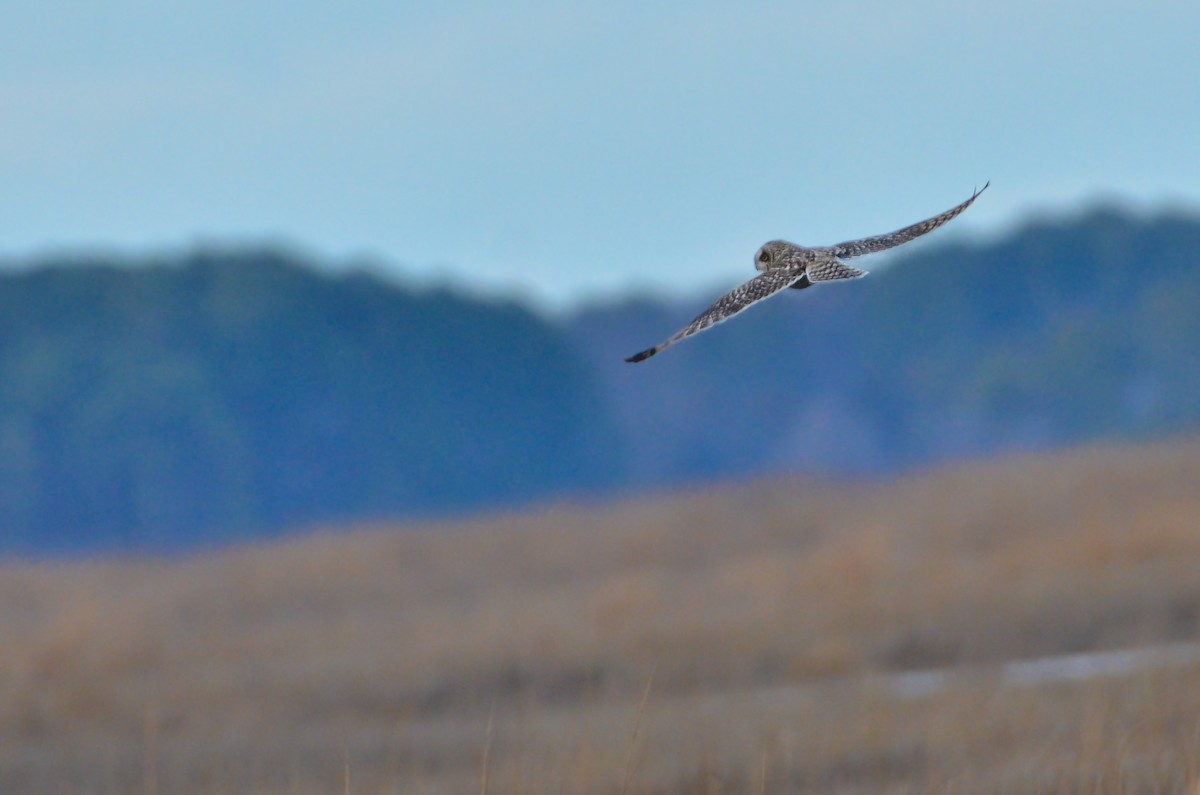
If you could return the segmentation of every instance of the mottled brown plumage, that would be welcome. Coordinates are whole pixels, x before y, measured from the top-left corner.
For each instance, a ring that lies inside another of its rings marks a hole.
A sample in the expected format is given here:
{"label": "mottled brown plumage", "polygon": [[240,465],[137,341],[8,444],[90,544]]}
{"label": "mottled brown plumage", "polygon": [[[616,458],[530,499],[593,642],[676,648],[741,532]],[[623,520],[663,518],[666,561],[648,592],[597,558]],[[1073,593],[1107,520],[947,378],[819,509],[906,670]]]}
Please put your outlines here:
{"label": "mottled brown plumage", "polygon": [[787,288],[802,289],[821,282],[855,279],[864,276],[868,272],[851,267],[840,260],[874,253],[898,246],[937,229],[967,209],[988,186],[990,182],[964,202],[939,215],[887,234],[842,243],[828,247],[804,247],[781,240],[770,241],[762,246],[755,255],[755,266],[760,274],[722,297],[684,328],[660,344],[627,358],[627,362],[640,362],[658,353],[678,341],[707,329],[741,312],[750,306]]}

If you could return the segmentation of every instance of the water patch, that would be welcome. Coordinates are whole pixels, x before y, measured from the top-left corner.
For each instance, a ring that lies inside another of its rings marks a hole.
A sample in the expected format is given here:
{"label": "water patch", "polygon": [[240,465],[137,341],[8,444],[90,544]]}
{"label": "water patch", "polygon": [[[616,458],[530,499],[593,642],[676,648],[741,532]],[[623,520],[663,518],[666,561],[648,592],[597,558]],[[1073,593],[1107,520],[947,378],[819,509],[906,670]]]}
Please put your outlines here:
{"label": "water patch", "polygon": [[[1200,662],[1200,643],[1179,643],[1133,649],[1073,654],[1010,662],[999,667],[995,677],[1003,685],[1016,687],[1065,682],[1086,681],[1101,678],[1122,676],[1162,667]],[[906,672],[888,676],[885,681],[886,688],[898,698],[909,699],[927,698],[944,690],[954,681],[983,674],[985,669],[948,669]]]}

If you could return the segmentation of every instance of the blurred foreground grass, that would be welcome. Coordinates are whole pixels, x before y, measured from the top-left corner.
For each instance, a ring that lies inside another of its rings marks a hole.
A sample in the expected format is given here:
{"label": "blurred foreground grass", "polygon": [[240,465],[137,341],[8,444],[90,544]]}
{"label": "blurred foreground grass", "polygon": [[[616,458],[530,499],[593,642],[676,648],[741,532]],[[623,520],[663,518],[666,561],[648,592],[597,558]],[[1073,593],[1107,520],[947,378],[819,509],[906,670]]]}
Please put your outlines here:
{"label": "blurred foreground grass", "polygon": [[[495,793],[606,793],[722,793],[795,792],[1200,792],[1200,663],[1183,661],[1117,676],[1017,686],[996,675],[1003,661],[1200,639],[1200,442],[1140,447],[1107,448],[957,467],[891,483],[849,484],[780,480],[594,508],[563,507],[525,515],[419,528],[367,527],[179,561],[127,560],[81,563],[7,563],[0,574],[0,793],[478,793],[486,746],[488,791]],[[888,674],[935,668],[968,671],[927,694],[899,693]]]}

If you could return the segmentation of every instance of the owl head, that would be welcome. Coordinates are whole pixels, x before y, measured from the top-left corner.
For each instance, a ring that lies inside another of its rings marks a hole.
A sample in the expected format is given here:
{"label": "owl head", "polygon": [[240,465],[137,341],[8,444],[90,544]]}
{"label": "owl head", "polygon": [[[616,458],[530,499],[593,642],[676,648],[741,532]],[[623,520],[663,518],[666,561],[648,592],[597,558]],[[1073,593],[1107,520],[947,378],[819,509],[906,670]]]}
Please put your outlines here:
{"label": "owl head", "polygon": [[764,272],[780,265],[789,251],[796,248],[793,244],[780,240],[775,240],[762,245],[757,251],[754,258],[754,266],[759,272]]}

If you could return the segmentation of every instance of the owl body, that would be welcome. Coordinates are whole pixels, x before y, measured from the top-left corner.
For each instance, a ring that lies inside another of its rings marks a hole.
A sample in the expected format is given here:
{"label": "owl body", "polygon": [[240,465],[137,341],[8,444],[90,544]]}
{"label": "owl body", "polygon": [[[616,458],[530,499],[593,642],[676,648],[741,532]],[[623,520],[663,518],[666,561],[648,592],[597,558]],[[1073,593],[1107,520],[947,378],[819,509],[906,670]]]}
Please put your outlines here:
{"label": "owl body", "polygon": [[976,191],[969,199],[944,213],[890,233],[824,247],[803,247],[784,240],[772,240],[762,245],[755,254],[754,265],[759,275],[723,296],[690,324],[660,344],[625,359],[630,362],[640,362],[654,355],[680,340],[711,327],[737,314],[750,306],[787,288],[803,289],[817,283],[862,278],[867,272],[848,265],[840,260],[878,252],[903,244],[930,232],[951,220],[969,207],[988,185]]}

